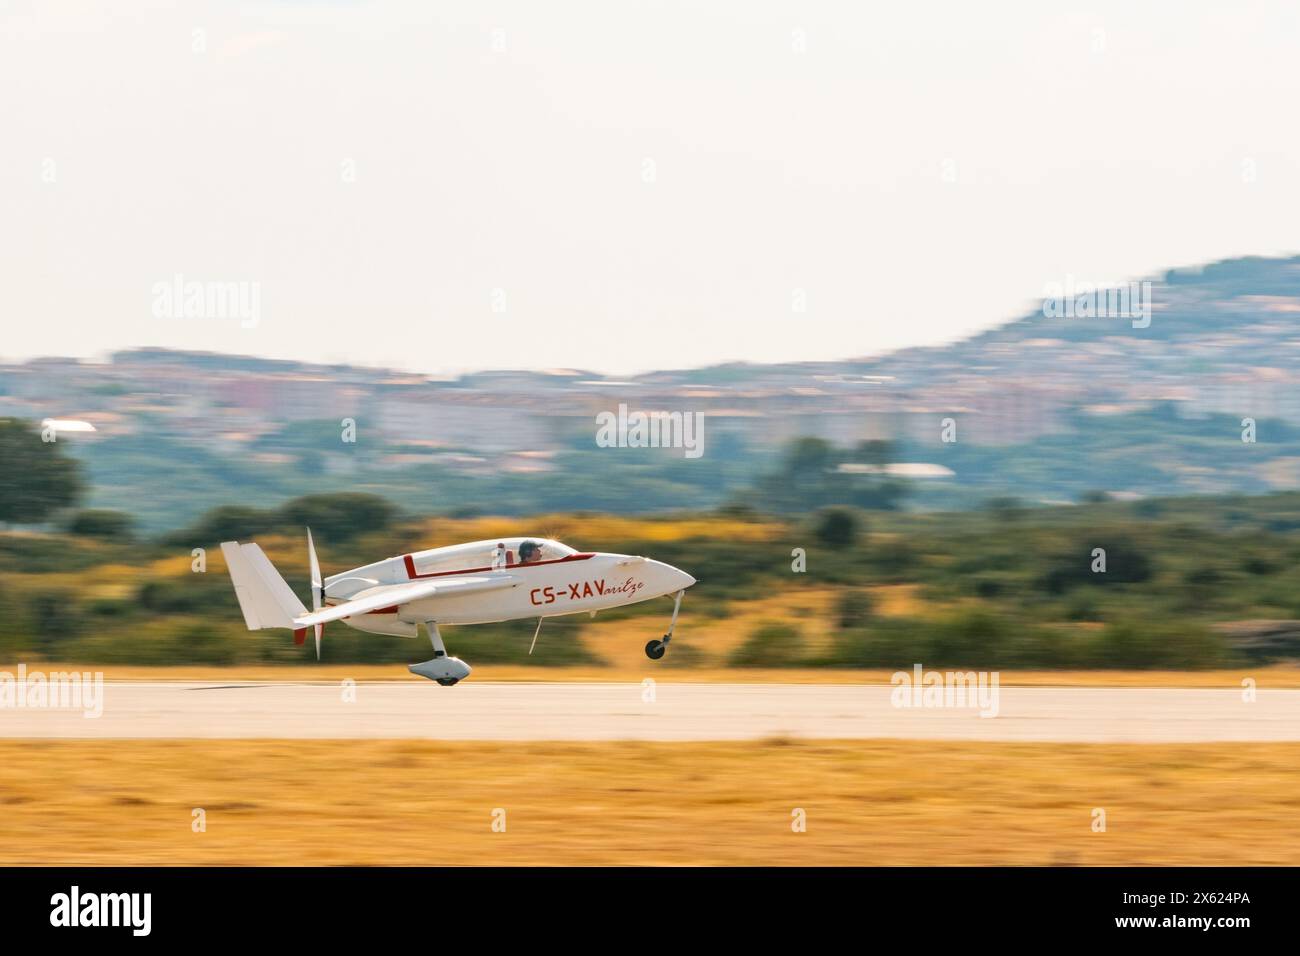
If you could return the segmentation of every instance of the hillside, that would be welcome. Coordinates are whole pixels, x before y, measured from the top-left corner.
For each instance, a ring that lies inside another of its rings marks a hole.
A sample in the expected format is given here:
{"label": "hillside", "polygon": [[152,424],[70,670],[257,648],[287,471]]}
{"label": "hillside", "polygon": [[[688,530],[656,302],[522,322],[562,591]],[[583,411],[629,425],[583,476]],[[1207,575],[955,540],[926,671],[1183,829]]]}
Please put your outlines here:
{"label": "hillside", "polygon": [[[1095,491],[1130,497],[1300,489],[1300,259],[1237,259],[1151,277],[1149,325],[1122,318],[1046,318],[1042,309],[950,345],[835,362],[764,365],[739,364],[657,372],[619,381],[581,370],[487,371],[448,379],[382,370],[153,349],[117,352],[107,364],[48,358],[0,367],[0,414],[22,418],[77,417],[95,422],[96,435],[68,439],[69,448],[89,466],[93,506],[129,510],[152,532],[185,524],[216,503],[252,500],[266,507],[307,492],[374,491],[417,511],[521,513],[556,510],[599,510],[626,514],[715,507],[739,500],[764,509],[764,476],[781,475],[780,458],[795,439],[814,435],[843,449],[884,441],[845,463],[925,463],[934,477],[912,480],[895,503],[910,509],[961,509],[1009,495],[1033,502],[1072,501]],[[680,449],[597,447],[595,417],[619,407],[702,414],[707,424],[702,456],[687,459]],[[940,441],[945,418],[954,422],[956,442]],[[1254,442],[1242,442],[1245,418],[1255,420]],[[343,439],[345,419],[355,424],[355,442]],[[862,317],[866,342],[871,323],[888,317]]]}

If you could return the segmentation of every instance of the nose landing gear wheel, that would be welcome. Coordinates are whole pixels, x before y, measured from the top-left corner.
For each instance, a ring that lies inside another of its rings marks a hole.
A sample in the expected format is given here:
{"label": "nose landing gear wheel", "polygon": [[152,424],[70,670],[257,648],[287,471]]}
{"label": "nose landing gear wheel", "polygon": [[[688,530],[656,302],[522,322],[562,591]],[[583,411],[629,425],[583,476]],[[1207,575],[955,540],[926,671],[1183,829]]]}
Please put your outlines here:
{"label": "nose landing gear wheel", "polygon": [[438,679],[437,683],[442,686],[453,686],[459,682],[459,678],[445,678],[443,679]]}
{"label": "nose landing gear wheel", "polygon": [[662,659],[666,651],[666,648],[663,642],[659,640],[651,640],[645,646],[645,652],[648,658],[652,660],[657,660]]}

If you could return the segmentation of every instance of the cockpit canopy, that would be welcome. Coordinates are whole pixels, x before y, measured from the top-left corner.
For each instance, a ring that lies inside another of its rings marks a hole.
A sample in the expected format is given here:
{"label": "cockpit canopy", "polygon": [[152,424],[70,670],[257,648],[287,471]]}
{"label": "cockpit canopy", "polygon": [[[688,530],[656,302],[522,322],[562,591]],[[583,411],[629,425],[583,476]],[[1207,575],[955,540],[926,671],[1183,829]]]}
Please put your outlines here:
{"label": "cockpit canopy", "polygon": [[491,569],[499,546],[503,546],[504,554],[501,566],[508,567],[545,561],[552,561],[576,554],[576,550],[556,540],[536,536],[526,537],[521,536],[491,539],[417,552],[410,555],[416,575],[424,575],[463,571],[479,571]]}

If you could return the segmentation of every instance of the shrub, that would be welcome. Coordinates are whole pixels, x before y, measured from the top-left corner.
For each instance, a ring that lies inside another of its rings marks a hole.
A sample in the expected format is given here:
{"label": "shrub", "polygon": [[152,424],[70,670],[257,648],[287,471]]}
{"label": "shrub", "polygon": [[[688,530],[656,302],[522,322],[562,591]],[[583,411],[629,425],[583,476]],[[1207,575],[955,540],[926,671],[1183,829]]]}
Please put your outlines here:
{"label": "shrub", "polygon": [[746,641],[732,652],[728,659],[729,665],[739,667],[768,667],[791,666],[804,656],[805,644],[802,633],[798,628],[782,624],[767,623],[761,625],[753,631]]}
{"label": "shrub", "polygon": [[310,527],[322,540],[345,541],[365,533],[387,529],[396,515],[396,509],[388,500],[376,495],[351,492],[310,495],[289,501],[279,510],[280,524],[284,529]]}
{"label": "shrub", "polygon": [[957,611],[936,622],[931,631],[928,666],[1000,666],[1007,663],[1004,646],[1010,634],[1010,629],[1001,617],[981,609]]}
{"label": "shrub", "polygon": [[208,510],[192,527],[167,535],[166,542],[187,546],[209,546],[214,543],[231,540],[248,539],[271,530],[275,524],[275,516],[273,512],[240,505],[227,505]]}
{"label": "shrub", "polygon": [[[1087,585],[1103,586],[1146,582],[1153,575],[1151,562],[1144,550],[1131,540],[1102,537],[1095,543],[1071,552],[1058,554],[1050,560],[1048,569],[1041,579],[1041,585],[1049,594],[1060,594],[1074,586]],[[1094,572],[1092,551],[1096,548],[1104,549],[1106,556],[1106,572]]]}
{"label": "shrub", "polygon": [[859,521],[857,516],[851,509],[839,507],[823,509],[818,515],[814,528],[814,536],[819,543],[827,547],[840,550],[852,547],[859,532]]}
{"label": "shrub", "polygon": [[851,590],[843,593],[837,598],[835,612],[837,628],[844,629],[858,627],[866,624],[873,615],[874,607],[874,601],[868,592],[860,590]]}
{"label": "shrub", "polygon": [[94,538],[112,539],[121,541],[130,540],[134,534],[135,519],[125,512],[103,509],[88,509],[75,512],[67,522],[66,527],[69,533]]}
{"label": "shrub", "polygon": [[925,622],[912,619],[889,618],[875,620],[868,627],[843,630],[838,634],[828,655],[818,662],[828,666],[861,668],[880,667],[903,669],[929,659],[928,648],[929,627]]}
{"label": "shrub", "polygon": [[179,578],[155,578],[144,581],[140,586],[137,599],[141,607],[148,611],[159,614],[193,614],[207,612],[223,612],[228,615],[233,614],[237,620],[238,606],[236,597],[227,575],[222,573],[194,574]]}
{"label": "shrub", "polygon": [[1108,626],[1097,635],[1090,650],[1091,664],[1102,667],[1143,669],[1148,668],[1199,669],[1217,666],[1225,662],[1229,655],[1223,638],[1197,625],[1189,623],[1173,624],[1158,621],[1126,620]]}

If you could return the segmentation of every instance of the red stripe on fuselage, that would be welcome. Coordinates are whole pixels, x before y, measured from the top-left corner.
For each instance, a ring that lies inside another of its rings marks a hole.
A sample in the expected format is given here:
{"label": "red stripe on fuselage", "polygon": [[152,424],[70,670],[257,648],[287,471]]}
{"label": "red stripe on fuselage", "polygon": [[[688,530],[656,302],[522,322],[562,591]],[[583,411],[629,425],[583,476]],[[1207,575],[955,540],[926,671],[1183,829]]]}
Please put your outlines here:
{"label": "red stripe on fuselage", "polygon": [[[416,573],[412,555],[408,554],[403,556],[408,578],[415,579],[454,575],[488,572],[494,569],[489,567],[461,569],[423,574]],[[523,564],[510,565],[510,570],[568,562],[587,560],[595,556],[595,553],[577,553],[559,558]],[[401,605],[395,605],[390,607],[367,612],[365,614],[397,614]],[[325,606],[337,606],[329,603]]]}

